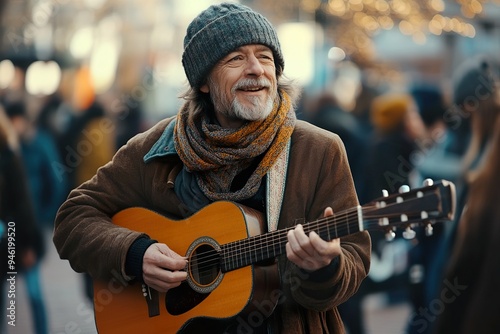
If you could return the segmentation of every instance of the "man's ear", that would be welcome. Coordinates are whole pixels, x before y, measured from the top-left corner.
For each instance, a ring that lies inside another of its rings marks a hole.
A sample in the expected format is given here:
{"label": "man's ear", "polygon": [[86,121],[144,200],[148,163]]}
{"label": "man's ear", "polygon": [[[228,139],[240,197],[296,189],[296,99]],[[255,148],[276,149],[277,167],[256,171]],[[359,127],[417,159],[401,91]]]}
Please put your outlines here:
{"label": "man's ear", "polygon": [[208,86],[209,85],[205,84],[200,87],[200,91],[204,93],[209,93],[209,91],[210,91]]}

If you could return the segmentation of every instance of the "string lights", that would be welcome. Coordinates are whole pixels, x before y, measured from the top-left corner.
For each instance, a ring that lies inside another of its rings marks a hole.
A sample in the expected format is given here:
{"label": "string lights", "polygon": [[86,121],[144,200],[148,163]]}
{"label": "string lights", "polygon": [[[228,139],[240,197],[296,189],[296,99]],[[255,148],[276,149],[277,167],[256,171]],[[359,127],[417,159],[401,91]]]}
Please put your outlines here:
{"label": "string lights", "polygon": [[350,54],[355,54],[359,57],[370,57],[373,53],[373,37],[382,31],[397,28],[403,34],[413,39],[415,43],[423,45],[430,34],[438,36],[448,33],[453,33],[463,37],[472,38],[476,36],[476,29],[472,22],[483,14],[488,3],[495,3],[500,4],[500,0],[358,0],[312,0],[278,1],[254,0],[252,1],[284,20],[286,15],[280,15],[279,10],[286,10],[290,13],[290,6],[295,5],[297,11],[308,14],[321,24],[325,30],[326,34],[334,40],[336,44]]}

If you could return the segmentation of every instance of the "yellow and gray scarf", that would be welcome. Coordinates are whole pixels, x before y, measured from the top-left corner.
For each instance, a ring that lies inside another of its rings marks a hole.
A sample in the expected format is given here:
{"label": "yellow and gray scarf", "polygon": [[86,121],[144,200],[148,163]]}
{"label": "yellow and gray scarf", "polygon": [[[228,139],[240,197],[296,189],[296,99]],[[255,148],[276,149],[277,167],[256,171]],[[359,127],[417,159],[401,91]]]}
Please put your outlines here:
{"label": "yellow and gray scarf", "polygon": [[[238,201],[250,198],[255,195],[259,188],[262,178],[273,165],[286,147],[295,125],[296,117],[289,96],[282,90],[280,105],[275,104],[274,109],[265,120],[250,122],[238,129],[231,129],[223,128],[219,125],[211,123],[205,113],[190,115],[191,110],[188,103],[179,111],[174,132],[174,142],[178,153],[188,172],[195,172],[198,185],[207,198],[213,201],[220,200]],[[237,175],[252,165],[253,160],[262,155],[261,160],[242,188],[235,191],[230,190],[232,182]]]}

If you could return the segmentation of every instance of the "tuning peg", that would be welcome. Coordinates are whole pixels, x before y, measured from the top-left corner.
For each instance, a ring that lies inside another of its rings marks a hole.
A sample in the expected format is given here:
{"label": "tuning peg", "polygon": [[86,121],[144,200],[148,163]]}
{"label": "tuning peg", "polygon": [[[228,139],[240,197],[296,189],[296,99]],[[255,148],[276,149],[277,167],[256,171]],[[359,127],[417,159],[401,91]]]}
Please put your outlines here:
{"label": "tuning peg", "polygon": [[379,218],[378,222],[379,224],[379,226],[385,226],[389,225],[389,219],[386,217],[382,217],[384,218]]}
{"label": "tuning peg", "polygon": [[433,227],[431,223],[427,223],[429,224],[426,224],[425,229],[425,235],[428,236],[432,236],[433,234]]}
{"label": "tuning peg", "polygon": [[402,234],[405,239],[409,240],[415,238],[416,234],[416,232],[414,230],[413,231],[409,225]]}
{"label": "tuning peg", "polygon": [[410,191],[410,187],[407,185],[402,185],[399,189],[399,193],[406,193]]}
{"label": "tuning peg", "polygon": [[432,186],[434,183],[432,179],[428,178],[423,181],[423,186],[427,187],[428,186]]}
{"label": "tuning peg", "polygon": [[[381,208],[386,206],[386,202],[382,200],[383,201],[379,201],[376,203],[376,207],[378,208]],[[382,192],[382,196],[384,197],[388,197],[389,195],[388,191],[385,189],[383,189]],[[386,224],[380,224],[383,225],[388,225]]]}
{"label": "tuning peg", "polygon": [[390,230],[388,230],[385,235],[385,237],[386,241],[390,241],[389,242],[393,240],[394,239],[396,235],[394,231]]}

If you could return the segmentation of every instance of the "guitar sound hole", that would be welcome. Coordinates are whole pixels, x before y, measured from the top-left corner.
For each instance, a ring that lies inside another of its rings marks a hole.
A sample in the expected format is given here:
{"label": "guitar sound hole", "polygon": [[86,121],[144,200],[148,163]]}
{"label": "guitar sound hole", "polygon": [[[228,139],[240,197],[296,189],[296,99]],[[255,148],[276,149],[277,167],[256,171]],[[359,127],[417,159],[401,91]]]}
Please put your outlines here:
{"label": "guitar sound hole", "polygon": [[217,251],[209,244],[201,244],[192,252],[189,261],[190,275],[193,282],[200,287],[205,287],[214,283],[220,275],[220,257]]}

